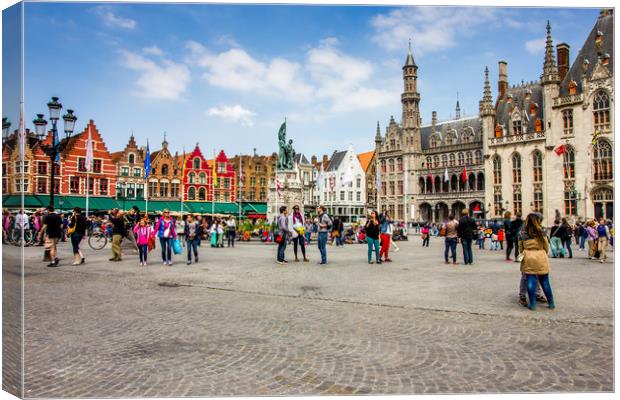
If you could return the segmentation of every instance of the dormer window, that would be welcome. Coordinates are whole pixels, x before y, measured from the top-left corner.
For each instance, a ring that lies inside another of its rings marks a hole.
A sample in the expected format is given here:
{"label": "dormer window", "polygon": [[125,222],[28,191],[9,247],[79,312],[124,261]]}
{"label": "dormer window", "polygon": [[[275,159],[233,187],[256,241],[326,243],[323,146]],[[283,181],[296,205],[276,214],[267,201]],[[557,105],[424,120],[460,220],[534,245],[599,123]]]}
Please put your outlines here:
{"label": "dormer window", "polygon": [[132,153],[131,152],[128,156],[128,163],[130,164],[134,164],[135,162],[135,155]]}
{"label": "dormer window", "polygon": [[576,95],[577,85],[575,81],[571,79],[571,80],[569,83],[568,90],[569,88],[569,95],[574,95],[575,93]]}
{"label": "dormer window", "polygon": [[513,128],[513,135],[519,135],[523,133],[523,129],[522,122],[519,116],[512,120]]}
{"label": "dormer window", "polygon": [[193,169],[200,169],[200,159],[197,157],[193,159]]}
{"label": "dormer window", "polygon": [[498,138],[502,137],[503,133],[503,129],[502,129],[501,125],[497,124],[495,128],[495,137]]}
{"label": "dormer window", "polygon": [[437,147],[439,143],[439,139],[437,135],[432,135],[430,139],[430,146],[431,148],[435,148]]}
{"label": "dormer window", "polygon": [[538,109],[538,107],[536,103],[530,103],[530,111],[529,109],[530,115],[535,115]]}

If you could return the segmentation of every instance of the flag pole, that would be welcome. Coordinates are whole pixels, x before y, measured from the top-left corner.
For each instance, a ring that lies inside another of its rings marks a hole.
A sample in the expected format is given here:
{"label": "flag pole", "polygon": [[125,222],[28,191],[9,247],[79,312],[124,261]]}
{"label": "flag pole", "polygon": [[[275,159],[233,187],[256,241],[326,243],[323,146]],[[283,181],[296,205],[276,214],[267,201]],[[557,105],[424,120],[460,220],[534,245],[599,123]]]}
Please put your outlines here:
{"label": "flag pole", "polygon": [[238,194],[239,214],[239,218],[238,216],[239,222],[241,219],[242,206],[241,203],[241,184],[240,186],[242,173],[241,168],[241,155],[239,155],[239,169],[237,189]]}
{"label": "flag pole", "polygon": [[87,172],[86,177],[86,204],[85,211],[86,217],[88,220],[89,210],[89,178],[92,160],[93,155],[92,150],[91,126],[89,123],[88,129],[89,127],[88,135],[87,150],[87,154],[86,161],[88,164],[86,167]]}
{"label": "flag pole", "polygon": [[214,219],[214,207],[215,189],[216,169],[216,165],[215,148],[213,151],[212,180],[212,219]]}
{"label": "flag pole", "polygon": [[182,166],[181,187],[181,218],[183,217],[184,207],[184,193],[185,165],[186,160],[185,157],[185,150],[183,145],[183,155],[182,162],[183,162]]}

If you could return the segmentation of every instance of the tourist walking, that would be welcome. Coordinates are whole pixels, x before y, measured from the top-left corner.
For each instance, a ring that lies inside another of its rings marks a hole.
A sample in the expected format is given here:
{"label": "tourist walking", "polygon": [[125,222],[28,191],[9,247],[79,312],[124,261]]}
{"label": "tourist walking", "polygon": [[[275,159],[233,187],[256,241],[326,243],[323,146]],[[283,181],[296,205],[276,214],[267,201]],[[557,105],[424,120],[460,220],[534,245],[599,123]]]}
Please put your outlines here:
{"label": "tourist walking", "polygon": [[84,263],[85,259],[79,247],[79,245],[82,239],[86,234],[88,222],[85,217],[81,213],[81,208],[75,207],[69,221],[68,229],[68,233],[70,237],[74,257],[74,261],[72,265],[79,265]]}
{"label": "tourist walking", "polygon": [[210,235],[210,244],[213,248],[217,247],[218,235],[217,233],[219,224],[217,220],[218,219],[214,219],[209,231]]}
{"label": "tourist walking", "polygon": [[325,211],[324,206],[319,206],[317,210],[319,214],[317,218],[318,232],[317,244],[321,255],[321,260],[318,265],[327,265],[327,253],[326,248],[328,232],[332,229],[332,221]]}
{"label": "tourist walking", "polygon": [[561,240],[562,242],[562,246],[568,253],[568,258],[573,258],[571,244],[573,233],[573,228],[568,222],[566,218],[562,218],[561,222],[562,232]]}
{"label": "tourist walking", "polygon": [[233,216],[230,216],[227,222],[226,221],[227,229],[227,247],[233,247],[234,249],[234,245],[236,234],[236,222]]}
{"label": "tourist walking", "polygon": [[457,235],[461,242],[463,250],[463,257],[465,265],[469,265],[473,264],[473,260],[472,243],[475,233],[476,226],[475,222],[469,215],[469,210],[465,208],[462,212],[462,217],[458,222],[457,231]]}
{"label": "tourist walking", "polygon": [[6,244],[10,241],[9,232],[11,224],[11,216],[8,209],[4,207],[3,211],[2,224],[2,244]]}
{"label": "tourist walking", "polygon": [[589,258],[593,260],[593,259],[598,258],[596,253],[598,252],[597,248],[598,238],[598,234],[596,226],[597,225],[595,220],[591,220],[588,224],[586,229],[588,236],[587,240],[588,242],[589,253],[588,254]]}
{"label": "tourist walking", "polygon": [[528,308],[535,311],[537,299],[537,284],[540,283],[548,303],[550,310],[555,308],[553,296],[549,279],[549,266],[548,253],[550,246],[546,236],[541,225],[541,216],[537,213],[531,213],[527,217],[519,239],[519,245],[520,251],[523,255],[521,263],[521,271],[525,276],[527,283],[527,290],[529,302]]}
{"label": "tourist walking", "polygon": [[511,220],[511,212],[507,210],[504,214],[503,228],[505,232],[506,246],[506,261],[511,261],[511,255],[515,244],[513,227],[513,223]]}
{"label": "tourist walking", "polygon": [[379,246],[380,248],[380,242],[379,237],[381,229],[381,225],[377,217],[377,214],[375,210],[372,210],[366,223],[364,227],[368,249],[368,263],[373,265],[372,254],[374,249],[375,255],[376,263],[381,265],[382,261],[381,260]]}
{"label": "tourist walking", "polygon": [[277,219],[277,224],[278,234],[276,240],[278,244],[277,255],[277,264],[287,264],[288,262],[285,258],[285,252],[287,244],[289,232],[287,206],[281,206],[279,210],[280,214]]}
{"label": "tourist walking", "polygon": [[111,213],[112,217],[110,220],[112,227],[112,248],[113,256],[108,260],[110,261],[117,262],[122,261],[122,257],[121,248],[122,239],[126,236],[127,231],[127,227],[126,220],[124,217],[124,211],[115,209]]}
{"label": "tourist walking", "polygon": [[580,252],[585,250],[585,245],[587,241],[588,237],[588,233],[586,227],[586,223],[582,222],[578,222],[577,224],[576,237],[579,241],[578,244]]}
{"label": "tourist walking", "polygon": [[456,259],[458,235],[457,231],[459,223],[455,218],[453,214],[448,215],[448,221],[444,224],[445,228],[445,240],[444,259],[446,264],[449,264],[449,259],[448,255],[450,250],[452,257],[452,261],[455,266],[457,264]]}
{"label": "tourist walking", "polygon": [[391,243],[391,239],[393,231],[393,226],[392,222],[389,218],[388,212],[384,212],[381,221],[381,229],[380,242],[381,240],[380,255],[384,262],[389,262],[393,261],[389,258],[389,250]]}
{"label": "tourist walking", "polygon": [[154,231],[152,227],[149,223],[148,218],[145,216],[144,218],[140,219],[139,223],[133,228],[133,233],[135,234],[136,240],[138,246],[139,254],[139,266],[147,266],[148,251],[149,243],[152,239],[154,235]]}
{"label": "tourist walking", "polygon": [[195,220],[191,214],[188,215],[184,225],[184,236],[186,241],[187,255],[187,265],[191,265],[192,261],[192,250],[194,253],[194,262],[197,263],[199,259],[198,254],[198,247],[200,232],[200,227],[199,223]]}
{"label": "tourist walking", "polygon": [[332,245],[334,241],[336,242],[336,246],[343,246],[343,238],[344,234],[343,230],[343,225],[342,221],[340,217],[335,217],[333,221],[332,230]]}
{"label": "tourist walking", "polygon": [[610,238],[610,232],[609,228],[605,222],[604,218],[600,218],[599,223],[597,227],[598,240],[598,244],[597,249],[599,253],[599,262],[604,263],[607,259],[606,251]]}
{"label": "tourist walking", "polygon": [[62,220],[59,215],[54,212],[54,207],[50,206],[49,205],[47,214],[43,220],[43,225],[39,234],[41,236],[45,233],[50,246],[49,250],[51,259],[52,261],[46,266],[51,267],[58,267],[59,263],[59,259],[57,255],[57,244],[62,235]]}
{"label": "tourist walking", "polygon": [[155,231],[160,241],[161,249],[161,256],[164,265],[172,266],[172,251],[173,241],[177,238],[176,225],[174,218],[171,217],[168,209],[164,209],[155,226]]}
{"label": "tourist walking", "polygon": [[298,245],[301,250],[304,262],[310,262],[306,255],[305,234],[306,234],[305,221],[304,217],[299,210],[299,206],[294,204],[293,209],[293,213],[289,217],[289,222],[288,220],[289,227],[293,227],[291,231],[295,258],[295,262],[299,262],[298,253]]}
{"label": "tourist walking", "polygon": [[430,231],[428,223],[425,223],[421,230],[422,242],[422,246],[425,247],[429,247],[430,237]]}
{"label": "tourist walking", "polygon": [[518,262],[517,259],[519,255],[519,249],[518,244],[519,238],[523,225],[523,221],[521,217],[521,212],[517,211],[515,214],[515,218],[512,222],[511,227],[512,235],[514,240],[515,258],[515,262]]}
{"label": "tourist walking", "polygon": [[551,228],[550,233],[550,246],[553,258],[564,257],[564,250],[562,246],[563,228],[560,224],[560,220],[555,220],[554,224]]}

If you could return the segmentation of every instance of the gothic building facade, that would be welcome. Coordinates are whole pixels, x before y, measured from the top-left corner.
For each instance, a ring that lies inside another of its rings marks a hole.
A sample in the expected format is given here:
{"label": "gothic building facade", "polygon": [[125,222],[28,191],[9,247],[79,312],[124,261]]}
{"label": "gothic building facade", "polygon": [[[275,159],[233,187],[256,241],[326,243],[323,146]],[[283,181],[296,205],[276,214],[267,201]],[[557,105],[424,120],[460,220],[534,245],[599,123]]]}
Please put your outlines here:
{"label": "gothic building facade", "polygon": [[378,123],[375,138],[379,192],[377,208],[387,212],[397,221],[442,222],[451,211],[457,218],[465,207],[475,216],[488,219],[499,218],[506,211],[525,214],[534,211],[542,212],[547,225],[560,215],[573,219],[598,217],[613,218],[613,28],[613,10],[603,10],[574,62],[570,64],[569,45],[562,43],[554,47],[549,23],[542,73],[539,80],[511,86],[508,79],[508,64],[500,60],[497,99],[493,100],[487,67],[478,117],[461,118],[458,101],[455,119],[439,123],[434,111],[430,125],[421,126],[419,112],[420,95],[417,91],[417,69],[410,46],[403,70],[402,117],[400,125],[392,117],[383,136]]}

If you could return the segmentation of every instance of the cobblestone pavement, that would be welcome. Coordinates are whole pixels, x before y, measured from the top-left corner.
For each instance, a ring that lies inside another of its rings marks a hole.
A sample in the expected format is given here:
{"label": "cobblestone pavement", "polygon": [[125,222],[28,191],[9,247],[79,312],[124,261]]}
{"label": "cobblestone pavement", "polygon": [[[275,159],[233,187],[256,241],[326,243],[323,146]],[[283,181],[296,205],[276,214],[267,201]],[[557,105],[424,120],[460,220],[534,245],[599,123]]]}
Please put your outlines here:
{"label": "cobblestone pavement", "polygon": [[[613,391],[613,263],[601,264],[585,260],[579,251],[574,260],[552,260],[551,278],[558,309],[551,311],[543,305],[533,312],[517,305],[518,264],[502,262],[500,254],[476,250],[474,266],[444,265],[439,240],[424,250],[415,239],[409,243],[399,243],[400,251],[392,255],[394,262],[380,266],[366,264],[366,246],[328,247],[330,265],[317,266],[317,248],[309,248],[311,263],[291,263],[284,267],[275,264],[275,247],[259,244],[242,244],[233,249],[201,248],[201,262],[187,267],[179,255],[174,266],[168,268],[153,260],[149,267],[137,267],[136,255],[127,255],[122,263],[109,263],[110,250],[96,252],[86,248],[87,264],[70,267],[68,244],[61,247],[62,267],[54,269],[43,267],[40,248],[26,249],[25,320],[25,397],[91,397],[362,394],[469,393],[510,392]],[[18,276],[7,269],[13,248],[4,246],[4,280],[15,283]]]}

